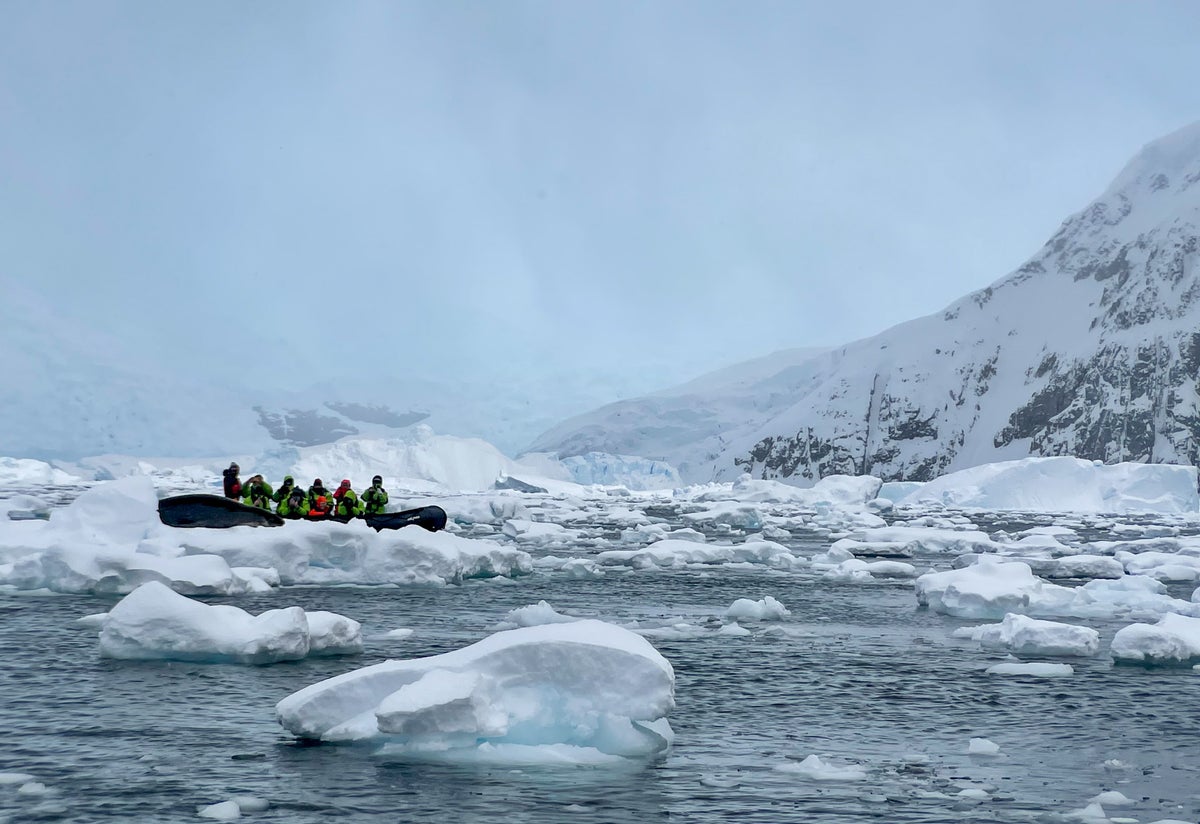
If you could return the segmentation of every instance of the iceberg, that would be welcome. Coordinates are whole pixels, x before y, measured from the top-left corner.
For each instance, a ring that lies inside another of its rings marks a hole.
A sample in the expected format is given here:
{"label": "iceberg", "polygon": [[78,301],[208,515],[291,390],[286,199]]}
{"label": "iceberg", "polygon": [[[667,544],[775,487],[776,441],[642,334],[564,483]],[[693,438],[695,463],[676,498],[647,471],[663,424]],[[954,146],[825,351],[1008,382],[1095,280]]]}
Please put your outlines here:
{"label": "iceberg", "polygon": [[1086,627],[1035,619],[1011,613],[1004,616],[1003,622],[958,631],[954,634],[977,640],[984,648],[1006,650],[1016,655],[1037,656],[1093,656],[1099,651],[1099,634],[1096,630]]}
{"label": "iceberg", "polygon": [[279,723],[297,737],[337,742],[372,742],[385,744],[389,758],[592,763],[653,755],[664,750],[674,736],[666,719],[674,705],[674,673],[670,664],[645,639],[628,630],[596,619],[504,630],[460,650],[426,658],[388,661],[331,678],[303,689],[280,701],[276,708]]}
{"label": "iceberg", "polygon": [[1195,513],[1200,509],[1200,498],[1197,493],[1197,468],[1192,466],[1134,463],[1107,464],[1070,457],[1049,457],[990,463],[947,474],[925,484],[896,502],[905,506],[939,504],[950,507],[1045,512],[1128,513],[1132,512]]}
{"label": "iceberg", "polygon": [[669,489],[681,486],[680,476],[674,467],[667,463],[635,456],[619,455],[597,452],[590,452],[561,459],[561,463],[576,484],[586,485],[622,486],[630,490],[639,491]]}
{"label": "iceberg", "polygon": [[321,612],[306,613],[299,607],[276,609],[254,616],[236,607],[225,605],[208,605],[186,598],[159,582],[150,582],[139,587],[115,605],[106,617],[99,635],[101,657],[140,660],[174,660],[210,663],[264,664],[301,659],[309,655],[355,654],[362,651],[361,628],[358,622],[335,613]]}

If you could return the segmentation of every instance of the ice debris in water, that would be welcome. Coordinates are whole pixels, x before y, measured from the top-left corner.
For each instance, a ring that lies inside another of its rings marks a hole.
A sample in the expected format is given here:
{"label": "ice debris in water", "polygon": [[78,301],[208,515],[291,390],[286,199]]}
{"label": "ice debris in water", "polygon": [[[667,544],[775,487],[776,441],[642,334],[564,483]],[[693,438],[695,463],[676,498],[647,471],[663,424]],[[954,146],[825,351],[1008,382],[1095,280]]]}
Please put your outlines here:
{"label": "ice debris in water", "polygon": [[777,771],[797,774],[809,779],[819,781],[858,781],[866,778],[866,772],[864,768],[858,765],[839,765],[822,760],[817,754],[811,754],[798,763],[790,762],[776,767]]}
{"label": "ice debris in water", "polygon": [[557,612],[546,600],[542,600],[535,604],[511,610],[499,624],[497,628],[508,629],[558,623],[567,623],[580,619]]}
{"label": "ice debris in water", "polygon": [[568,623],[526,627],[500,632],[460,650],[426,658],[384,662],[314,684],[283,699],[276,708],[280,724],[297,736],[328,741],[369,741],[385,743],[388,757],[474,761],[553,763],[595,763],[651,755],[666,749],[674,735],[666,719],[674,704],[674,673],[670,664],[645,639],[625,629],[601,621],[586,619]]}
{"label": "ice debris in water", "polygon": [[968,748],[968,754],[982,756],[991,756],[998,755],[1000,750],[999,745],[985,738],[970,738]]}
{"label": "ice debris in water", "polygon": [[1028,663],[1002,663],[991,666],[985,672],[991,675],[1009,675],[1039,677],[1066,677],[1074,674],[1074,668],[1068,664],[1030,662]]}
{"label": "ice debris in water", "polygon": [[200,662],[258,664],[300,659],[312,654],[321,655],[353,654],[362,651],[361,627],[358,622],[337,614],[323,611],[306,612],[298,607],[270,610],[255,617],[237,607],[225,605],[208,605],[186,598],[160,583],[152,582],[143,585],[120,601],[108,614],[100,633],[100,655],[110,658],[152,660],[179,660]]}
{"label": "ice debris in water", "polygon": [[731,619],[746,619],[763,621],[770,620],[781,620],[790,615],[790,611],[780,602],[773,597],[768,595],[757,601],[745,598],[735,600],[726,611],[725,616]]}

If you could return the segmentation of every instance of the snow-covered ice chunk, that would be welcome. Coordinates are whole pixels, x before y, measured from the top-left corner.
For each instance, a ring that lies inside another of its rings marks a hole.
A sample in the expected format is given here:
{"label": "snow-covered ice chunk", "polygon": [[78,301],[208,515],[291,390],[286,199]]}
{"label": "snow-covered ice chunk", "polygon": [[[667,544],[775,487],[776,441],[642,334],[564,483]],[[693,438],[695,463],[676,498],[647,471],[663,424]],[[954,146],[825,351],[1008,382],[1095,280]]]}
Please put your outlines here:
{"label": "snow-covered ice chunk", "polygon": [[812,754],[799,762],[791,762],[775,767],[777,771],[797,774],[814,781],[858,781],[866,778],[866,770],[858,765],[840,765],[821,759],[817,754]]}
{"label": "snow-covered ice chunk", "polygon": [[1031,602],[1048,584],[1032,574],[1028,565],[1019,562],[1007,563],[983,555],[977,563],[964,569],[927,573],[916,580],[915,589],[918,602],[938,612],[964,618],[998,618],[1009,612],[1024,612]]}
{"label": "snow-covered ice chunk", "polygon": [[986,673],[994,675],[1008,675],[1038,677],[1066,677],[1074,674],[1074,668],[1068,664],[1036,662],[1020,663],[1010,663],[997,664],[987,668]]}
{"label": "snow-covered ice chunk", "polygon": [[535,604],[529,605],[511,610],[500,623],[500,628],[505,629],[560,623],[567,623],[580,619],[557,612],[546,600],[542,600]]}
{"label": "snow-covered ice chunk", "polygon": [[790,615],[790,611],[781,603],[773,597],[768,595],[757,601],[744,598],[735,600],[725,612],[726,617],[732,619],[744,619],[764,621],[769,620],[781,620]]}
{"label": "snow-covered ice chunk", "polygon": [[1102,792],[1090,799],[1090,802],[1100,804],[1104,806],[1129,806],[1137,803],[1119,791],[1111,790]]}
{"label": "snow-covered ice chunk", "polygon": [[231,821],[240,818],[241,814],[240,806],[233,800],[226,801],[198,808],[197,813],[199,817],[220,821]]}
{"label": "snow-covered ice chunk", "polygon": [[1139,623],[1124,627],[1115,634],[1110,649],[1114,659],[1119,662],[1149,664],[1193,664],[1200,659],[1200,618],[1190,617],[1174,614],[1166,614],[1154,625]]}
{"label": "snow-covered ice chunk", "polygon": [[1197,494],[1197,469],[1192,466],[1134,463],[1105,464],[1071,457],[1031,458],[980,465],[941,476],[897,501],[903,505],[934,503],[955,507],[976,507],[985,509],[1048,512],[1124,513],[1129,512],[1193,513],[1200,509],[1200,498]]}
{"label": "snow-covered ice chunk", "polygon": [[[309,619],[300,607],[269,610],[256,617],[236,607],[224,605],[208,605],[186,598],[160,583],[152,582],[140,587],[112,608],[100,633],[101,656],[120,659],[169,660],[263,664],[304,658],[315,645]],[[333,613],[316,612],[313,621],[317,631],[316,646],[320,654],[333,654],[362,651],[362,644],[358,623]]]}
{"label": "snow-covered ice chunk", "polygon": [[981,643],[984,648],[1006,650],[1016,655],[1035,656],[1093,656],[1099,651],[1099,632],[1087,627],[1035,619],[1022,615],[1010,613],[1005,615],[1002,622],[974,628],[963,634]]}
{"label": "snow-covered ice chunk", "polygon": [[985,738],[976,737],[969,740],[968,750],[968,754],[980,756],[994,756],[999,754],[1000,749],[999,745]]}
{"label": "snow-covered ice chunk", "polygon": [[497,633],[469,647],[429,658],[384,662],[317,683],[282,700],[276,707],[279,722],[294,735],[330,741],[370,740],[388,742],[388,756],[472,760],[539,759],[594,761],[650,755],[665,750],[673,736],[666,718],[674,705],[674,673],[669,663],[643,638],[625,629],[587,618],[569,623],[526,627]]}
{"label": "snow-covered ice chunk", "polygon": [[22,458],[0,457],[0,486],[23,486],[62,485],[80,483],[82,479],[42,461]]}

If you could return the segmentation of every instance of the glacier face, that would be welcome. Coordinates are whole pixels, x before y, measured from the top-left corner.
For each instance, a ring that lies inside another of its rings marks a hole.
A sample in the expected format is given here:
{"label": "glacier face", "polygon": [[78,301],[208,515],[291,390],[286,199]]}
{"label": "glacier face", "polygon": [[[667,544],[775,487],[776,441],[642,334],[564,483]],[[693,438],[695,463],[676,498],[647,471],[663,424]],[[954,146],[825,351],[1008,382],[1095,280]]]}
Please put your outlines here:
{"label": "glacier face", "polygon": [[803,483],[832,474],[872,474],[887,480],[928,480],[940,474],[986,462],[1033,456],[1073,455],[1092,460],[1196,463],[1200,436],[1197,372],[1200,368],[1200,277],[1196,256],[1200,225],[1200,123],[1145,146],[1098,200],[1068,219],[1033,258],[1006,277],[957,301],[943,312],[902,324],[873,337],[825,352],[796,354],[776,370],[752,364],[741,382],[726,379],[614,404],[559,425],[536,440],[531,449],[570,455],[592,450],[640,455],[670,461],[688,481],[736,477],[740,472]]}

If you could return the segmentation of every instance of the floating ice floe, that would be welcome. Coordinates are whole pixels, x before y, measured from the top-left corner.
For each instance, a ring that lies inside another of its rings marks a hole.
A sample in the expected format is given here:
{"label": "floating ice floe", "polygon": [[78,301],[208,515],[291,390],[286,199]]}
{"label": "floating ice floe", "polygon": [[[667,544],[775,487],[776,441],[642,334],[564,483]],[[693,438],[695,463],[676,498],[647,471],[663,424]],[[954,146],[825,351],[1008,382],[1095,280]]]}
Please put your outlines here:
{"label": "floating ice floe", "polygon": [[698,543],[692,540],[666,539],[637,550],[608,550],[596,554],[596,561],[605,565],[631,566],[638,569],[669,568],[682,568],[690,565],[753,564],[779,569],[794,569],[808,566],[808,560],[795,554],[783,545],[769,541],[747,541],[737,544],[716,544]]}
{"label": "floating ice floe", "polygon": [[1041,678],[1066,677],[1074,674],[1074,669],[1070,664],[1035,662],[1025,663],[1000,663],[987,668],[986,673],[992,675],[1026,676]]}
{"label": "floating ice floe", "polygon": [[868,562],[858,558],[851,558],[836,564],[825,570],[824,577],[828,579],[847,582],[852,581],[869,581],[878,578],[912,578],[917,576],[917,569],[911,564],[895,561],[880,561]]}
{"label": "floating ice floe", "polygon": [[780,602],[773,597],[768,595],[757,601],[744,598],[735,600],[725,612],[727,618],[734,619],[766,621],[771,620],[781,620],[790,615],[790,611]]}
{"label": "floating ice floe", "polygon": [[619,627],[593,619],[524,628],[497,633],[467,648],[428,658],[385,662],[322,681],[283,699],[276,707],[279,722],[296,736],[327,741],[369,741],[386,743],[388,757],[477,761],[552,763],[593,763],[648,756],[665,750],[673,735],[666,718],[674,706],[674,673],[669,663],[642,637]]}
{"label": "floating ice floe", "polygon": [[1063,617],[1104,618],[1159,616],[1172,612],[1188,615],[1200,615],[1200,606],[1170,596],[1161,582],[1141,576],[1128,576],[1115,580],[1095,580],[1074,588],[1057,585],[1034,576],[1028,564],[982,555],[976,563],[961,569],[927,573],[915,581],[915,591],[918,602],[937,612],[962,618],[1001,619],[1007,612],[1045,618]]}
{"label": "floating ice floe", "polygon": [[1191,466],[1135,463],[1107,464],[1069,457],[1047,457],[985,464],[945,475],[927,483],[898,501],[902,505],[940,504],[948,507],[1044,512],[1125,513],[1129,512],[1196,513],[1200,508],[1200,498],[1197,494],[1197,469]]}
{"label": "floating ice floe", "polygon": [[1140,623],[1124,627],[1115,634],[1111,644],[1111,653],[1116,662],[1148,664],[1175,664],[1190,665],[1200,662],[1200,618],[1173,614],[1162,615],[1155,625]]}
{"label": "floating ice floe", "polygon": [[557,612],[547,601],[542,600],[535,604],[529,605],[511,610],[499,624],[499,628],[506,629],[560,623],[567,623],[581,619]]}
{"label": "floating ice floe", "polygon": [[880,479],[869,476],[832,475],[821,479],[807,489],[772,480],[754,479],[748,474],[744,474],[734,483],[716,483],[693,486],[683,489],[680,496],[697,502],[736,501],[746,503],[785,504],[814,508],[841,507],[862,507],[877,496],[881,483]]}
{"label": "floating ice floe", "polygon": [[796,774],[811,780],[820,781],[859,781],[866,778],[866,769],[856,764],[840,765],[821,759],[817,754],[812,754],[798,762],[789,762],[776,767],[777,771]]}
{"label": "floating ice floe", "polygon": [[978,641],[986,649],[1000,649],[1008,651],[1015,655],[1036,656],[1093,656],[1099,651],[1099,634],[1096,630],[1086,627],[1035,619],[1011,613],[1005,615],[1001,623],[957,630],[953,635]]}
{"label": "floating ice floe", "polygon": [[832,548],[846,551],[856,556],[909,558],[918,552],[929,554],[955,554],[993,551],[998,547],[985,533],[972,529],[957,529],[905,526],[892,526],[854,531],[851,535],[834,542]]}
{"label": "floating ice floe", "polygon": [[968,750],[968,755],[987,756],[994,756],[999,755],[1000,748],[999,745],[986,738],[977,737],[969,739]]}
{"label": "floating ice floe", "polygon": [[141,586],[121,600],[107,615],[100,632],[100,652],[103,657],[140,660],[176,660],[209,663],[266,664],[303,658],[309,655],[338,655],[359,653],[363,648],[359,623],[338,614],[322,611],[306,612],[298,607],[270,610],[255,617],[235,606],[203,604],[180,595],[161,583],[151,582]]}
{"label": "floating ice floe", "polygon": [[55,511],[50,521],[0,522],[0,584],[22,590],[45,588],[59,592],[127,593],[144,583],[155,580],[187,595],[229,595],[264,590],[280,584],[387,583],[447,583],[472,578],[528,574],[533,570],[529,554],[486,540],[471,540],[443,532],[433,533],[414,527],[376,532],[357,520],[350,523],[295,521],[276,528],[178,529],[162,525],[157,514],[157,499],[149,478],[137,476],[101,484],[87,491],[66,508]]}

